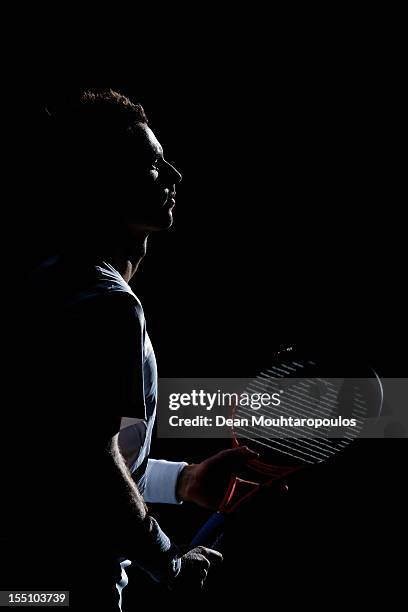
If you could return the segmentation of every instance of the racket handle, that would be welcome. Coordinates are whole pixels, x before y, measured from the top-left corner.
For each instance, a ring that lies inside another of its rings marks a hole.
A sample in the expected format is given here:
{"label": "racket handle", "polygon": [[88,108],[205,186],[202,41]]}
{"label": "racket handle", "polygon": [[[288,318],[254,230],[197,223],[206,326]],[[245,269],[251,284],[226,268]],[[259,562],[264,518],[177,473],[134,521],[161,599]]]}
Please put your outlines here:
{"label": "racket handle", "polygon": [[225,515],[218,511],[211,515],[211,516],[195,535],[191,542],[191,546],[195,547],[200,545],[207,546],[211,547],[211,544],[215,542],[220,533],[222,527],[225,521]]}

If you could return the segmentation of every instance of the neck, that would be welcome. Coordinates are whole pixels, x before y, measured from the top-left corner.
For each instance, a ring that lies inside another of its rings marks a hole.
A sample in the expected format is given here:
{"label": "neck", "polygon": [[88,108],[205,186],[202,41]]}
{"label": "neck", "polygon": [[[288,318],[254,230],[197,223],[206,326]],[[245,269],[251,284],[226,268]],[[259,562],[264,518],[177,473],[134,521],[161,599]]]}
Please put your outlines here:
{"label": "neck", "polygon": [[126,282],[130,281],[137,271],[140,264],[146,253],[147,247],[147,241],[148,235],[145,231],[132,235],[111,245],[111,247],[104,256],[105,260],[116,268]]}
{"label": "neck", "polygon": [[133,231],[113,237],[106,237],[99,236],[97,240],[93,240],[88,236],[86,240],[81,241],[76,245],[75,250],[80,257],[92,258],[94,260],[103,260],[111,265],[119,272],[126,282],[129,282],[136,272],[140,264],[146,253],[148,233],[144,231],[137,232]]}
{"label": "neck", "polygon": [[140,264],[146,253],[147,247],[147,242],[148,234],[141,234],[138,238],[133,236],[131,242],[126,249],[125,245],[120,245],[120,248],[112,258],[110,262],[119,272],[126,282],[130,281],[137,271]]}

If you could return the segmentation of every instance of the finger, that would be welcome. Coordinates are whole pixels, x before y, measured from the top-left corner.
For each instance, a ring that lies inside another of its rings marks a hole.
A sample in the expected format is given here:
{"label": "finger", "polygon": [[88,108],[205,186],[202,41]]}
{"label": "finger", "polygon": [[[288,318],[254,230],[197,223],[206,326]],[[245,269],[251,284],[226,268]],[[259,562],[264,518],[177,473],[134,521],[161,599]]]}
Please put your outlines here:
{"label": "finger", "polygon": [[259,458],[259,454],[253,451],[247,447],[240,447],[238,448],[230,449],[223,452],[225,461],[226,459],[232,467],[241,467],[245,465],[252,460],[255,460]]}
{"label": "finger", "polygon": [[259,457],[259,453],[256,452],[246,446],[242,446],[235,450],[240,450],[249,456],[254,456]]}
{"label": "finger", "polygon": [[285,495],[288,493],[289,489],[288,485],[285,483],[281,484],[280,482],[276,483],[275,481],[271,481],[262,485],[263,488],[271,489],[283,495]]}
{"label": "finger", "polygon": [[260,454],[254,451],[246,446],[242,447],[240,447],[240,449],[245,457],[248,459],[246,460],[252,460],[259,459],[260,455]]}
{"label": "finger", "polygon": [[200,546],[199,549],[200,549],[200,553],[209,561],[209,563],[217,565],[223,562],[223,557],[221,553],[220,552],[206,547]]}

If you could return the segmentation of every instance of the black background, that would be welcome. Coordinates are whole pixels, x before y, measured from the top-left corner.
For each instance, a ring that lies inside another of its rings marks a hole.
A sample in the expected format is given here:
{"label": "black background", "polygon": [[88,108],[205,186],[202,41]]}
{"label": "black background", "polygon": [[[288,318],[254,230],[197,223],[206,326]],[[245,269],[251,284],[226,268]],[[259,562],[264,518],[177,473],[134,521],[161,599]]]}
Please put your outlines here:
{"label": "black background", "polygon": [[[47,181],[47,151],[42,150],[41,134],[46,122],[45,107],[50,110],[83,87],[113,87],[141,102],[168,157],[185,176],[178,190],[174,227],[169,233],[151,236],[148,254],[134,285],[144,304],[160,365],[160,375],[252,375],[275,349],[293,343],[340,345],[363,354],[384,374],[396,375],[401,366],[403,257],[401,124],[403,104],[399,38],[377,37],[374,25],[362,31],[349,24],[348,35],[336,29],[301,28],[298,20],[282,22],[283,31],[277,35],[275,21],[271,31],[251,14],[245,31],[223,21],[211,21],[184,30],[178,45],[138,44],[124,35],[122,49],[103,41],[82,51],[71,42],[59,54],[51,44],[34,61],[28,56],[13,101],[21,110],[22,150],[28,179],[14,181],[26,221],[18,226],[26,241],[24,252],[33,258],[58,245],[58,230],[47,227],[41,181]],[[51,205],[63,224],[65,211],[57,196]]]}
{"label": "black background", "polygon": [[[61,59],[50,50],[36,63],[25,57],[29,70],[17,76],[23,96],[25,146],[16,147],[21,159],[16,174],[27,172],[28,180],[15,181],[13,194],[19,214],[15,234],[20,237],[18,254],[31,263],[59,242],[54,229],[42,221],[41,181],[47,178],[46,153],[41,148],[41,133],[47,109],[83,87],[112,87],[142,103],[168,158],[183,173],[171,231],[150,237],[148,253],[132,285],[143,304],[161,376],[253,376],[265,365],[276,350],[289,344],[348,349],[366,358],[383,375],[404,376],[405,356],[402,292],[404,275],[403,255],[401,123],[402,91],[398,36],[385,42],[377,29],[364,28],[332,37],[331,28],[319,39],[305,30],[301,39],[287,27],[281,37],[276,37],[276,28],[239,30],[214,25],[195,38],[195,29],[190,28],[178,54],[173,47],[175,32],[167,30],[168,44],[155,58],[155,36],[148,47],[119,50],[107,42],[75,58],[72,42]],[[206,591],[210,598],[233,582],[236,599],[255,590],[263,596],[276,584],[276,595],[293,601],[292,582],[344,576],[347,584],[357,584],[363,568],[389,585],[399,584],[384,562],[402,542],[404,441],[366,441],[354,449],[340,464],[314,471],[291,483],[288,495],[264,502],[241,516],[232,527],[224,567]],[[170,535],[186,543],[206,513],[187,506],[155,509]],[[206,442],[155,441],[154,456],[197,461],[217,449]]]}

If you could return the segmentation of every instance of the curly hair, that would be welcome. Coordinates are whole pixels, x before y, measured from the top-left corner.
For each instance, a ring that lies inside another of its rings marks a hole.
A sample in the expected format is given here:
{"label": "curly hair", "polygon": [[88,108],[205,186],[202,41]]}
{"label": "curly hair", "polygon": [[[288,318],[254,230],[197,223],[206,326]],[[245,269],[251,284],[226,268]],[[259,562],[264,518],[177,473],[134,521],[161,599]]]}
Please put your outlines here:
{"label": "curly hair", "polygon": [[111,89],[101,90],[89,89],[81,92],[79,96],[59,107],[53,117],[51,133],[54,143],[60,150],[74,148],[78,154],[91,150],[93,154],[99,154],[101,145],[106,152],[108,147],[113,149],[119,146],[126,145],[137,124],[147,124],[148,120],[143,108],[140,104],[132,102],[129,98],[118,92]]}
{"label": "curly hair", "polygon": [[143,107],[122,94],[111,89],[87,89],[56,108],[49,118],[48,126],[42,144],[44,148],[45,172],[42,197],[43,206],[48,208],[46,212],[48,219],[55,218],[54,227],[64,225],[67,231],[105,217],[110,219],[116,209],[123,205],[121,201],[126,195],[126,183],[134,180],[134,174],[137,170],[140,150],[136,144],[140,125],[148,122]]}

